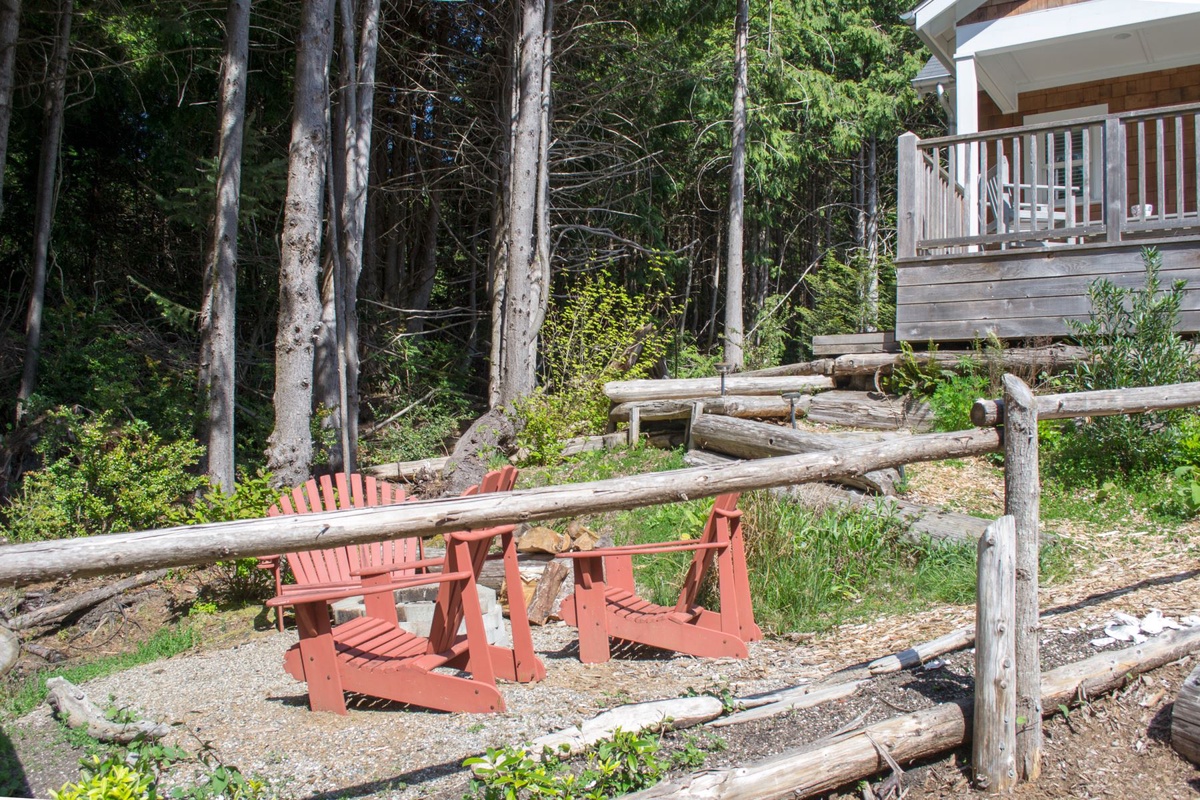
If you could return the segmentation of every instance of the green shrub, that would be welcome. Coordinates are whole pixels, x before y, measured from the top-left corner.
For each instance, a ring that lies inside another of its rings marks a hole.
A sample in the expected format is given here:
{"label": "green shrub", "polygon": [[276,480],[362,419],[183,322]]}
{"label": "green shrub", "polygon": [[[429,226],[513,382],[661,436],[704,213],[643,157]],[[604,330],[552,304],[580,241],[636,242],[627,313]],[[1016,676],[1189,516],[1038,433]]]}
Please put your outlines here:
{"label": "green shrub", "polygon": [[[50,792],[55,800],[154,800],[166,796],[180,800],[262,800],[272,795],[263,781],[244,775],[238,768],[226,765],[215,759],[207,748],[194,760],[181,748],[160,745],[137,739],[127,749],[116,748],[103,758],[96,754],[81,762],[80,780],[66,784],[57,792]],[[173,765],[184,763],[198,762],[203,769],[197,782],[176,786],[166,795],[159,793],[163,776]]]}
{"label": "green shrub", "polygon": [[987,374],[982,372],[976,361],[965,358],[960,360],[957,373],[952,373],[935,388],[928,400],[934,415],[934,427],[940,431],[952,431],[963,430],[974,427],[970,419],[970,412],[975,400],[990,394],[994,389]]}
{"label": "green shrub", "polygon": [[746,338],[745,365],[749,370],[778,366],[783,362],[789,341],[788,326],[795,314],[785,295],[771,295],[765,299],[762,308]]}
{"label": "green shrub", "polygon": [[48,413],[46,429],[36,448],[44,463],[43,469],[25,474],[21,492],[5,511],[5,533],[19,542],[148,529],[168,524],[173,514],[206,480],[192,471],[202,452],[201,446],[192,439],[165,441],[142,420],[121,422],[110,412],[88,417],[71,410],[60,409]]}
{"label": "green shrub", "polygon": [[802,341],[811,342],[812,336],[857,333],[869,330],[890,330],[894,328],[895,312],[895,266],[890,260],[881,257],[878,262],[878,319],[869,319],[868,287],[869,275],[868,265],[864,255],[857,255],[842,263],[831,250],[819,268],[805,277],[804,284],[813,301],[811,307],[800,309]]}
{"label": "green shrub", "polygon": [[517,441],[526,450],[532,463],[545,463],[557,457],[565,440],[577,436],[601,433],[607,422],[609,403],[601,388],[606,381],[645,377],[666,353],[668,335],[659,329],[653,314],[656,298],[631,294],[603,273],[582,275],[568,286],[564,296],[551,304],[541,331],[542,353],[542,387],[519,403],[516,410],[526,421]]}
{"label": "green shrub", "polygon": [[[1065,391],[1083,391],[1172,384],[1197,380],[1198,371],[1191,345],[1176,332],[1186,283],[1178,280],[1165,290],[1159,278],[1161,255],[1154,249],[1144,249],[1145,282],[1141,288],[1122,288],[1105,279],[1096,280],[1089,289],[1091,308],[1087,322],[1067,321],[1087,357],[1061,383]],[[1180,452],[1186,431],[1195,429],[1180,426],[1193,413],[1179,410],[1136,415],[1122,415],[1065,423],[1048,463],[1052,472],[1091,484],[1117,474],[1147,473],[1169,468]]]}

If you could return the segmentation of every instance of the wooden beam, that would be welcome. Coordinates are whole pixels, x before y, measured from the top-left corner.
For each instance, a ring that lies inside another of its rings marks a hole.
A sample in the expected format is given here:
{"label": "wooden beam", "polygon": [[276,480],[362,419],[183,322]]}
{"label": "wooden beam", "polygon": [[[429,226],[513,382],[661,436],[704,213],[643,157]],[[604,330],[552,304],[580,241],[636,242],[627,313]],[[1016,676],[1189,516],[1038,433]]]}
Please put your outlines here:
{"label": "wooden beam", "polygon": [[978,544],[975,673],[975,711],[973,727],[972,769],[975,786],[990,793],[1007,792],[1017,783],[1016,756],[1016,701],[1014,640],[1016,531],[1013,517],[1004,516],[994,521]]}
{"label": "wooden beam", "polygon": [[[1038,419],[1059,419],[1141,413],[1182,408],[1200,405],[1200,382],[1170,385],[1093,391],[1063,394],[1043,395],[1036,397],[1036,410]],[[976,400],[971,410],[971,420],[976,426],[984,427],[1000,424],[1004,416],[1004,400]]]}
{"label": "wooden beam", "polygon": [[[698,403],[702,406],[703,413],[744,418],[787,418],[790,412],[789,401],[777,396],[728,395],[724,397],[675,400],[635,401],[621,403],[610,409],[610,422],[625,422],[634,408],[639,409],[641,421],[648,422],[690,418],[694,405]],[[796,405],[798,414],[803,414],[811,401],[811,396],[807,395],[797,399]]]}
{"label": "wooden beam", "polygon": [[1016,768],[1021,779],[1032,782],[1040,775],[1042,741],[1040,694],[1040,629],[1038,600],[1040,539],[1040,486],[1038,456],[1037,405],[1028,386],[1012,374],[1003,377],[1006,412],[1004,426],[1005,461],[1005,514],[1013,516],[1016,533],[1015,598],[1015,639],[1016,715],[1018,722],[1016,736]]}
{"label": "wooden beam", "polygon": [[[696,379],[653,379],[606,382],[603,389],[605,395],[614,403],[637,401],[719,397],[721,390],[721,378],[700,378]],[[738,375],[730,375],[725,378],[726,395],[779,395],[784,392],[817,392],[833,388],[833,383],[828,377],[813,375],[770,377],[745,377]]]}
{"label": "wooden beam", "polygon": [[465,529],[560,518],[669,503],[726,493],[840,478],[909,463],[964,457],[999,451],[1002,442],[994,428],[914,436],[842,450],[618,478],[594,482],[465,497],[446,498],[370,508],[179,527],[148,531],[0,546],[0,587],[62,577],[108,574],[205,563],[227,559],[301,551],[386,540],[404,536],[428,536]]}

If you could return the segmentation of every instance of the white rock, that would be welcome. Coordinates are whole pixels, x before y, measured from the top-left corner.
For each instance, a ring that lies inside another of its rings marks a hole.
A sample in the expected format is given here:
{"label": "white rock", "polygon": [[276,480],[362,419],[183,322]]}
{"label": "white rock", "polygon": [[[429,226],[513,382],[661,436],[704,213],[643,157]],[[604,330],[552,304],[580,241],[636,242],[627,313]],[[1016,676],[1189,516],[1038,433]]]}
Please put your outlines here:
{"label": "white rock", "polygon": [[1090,644],[1096,647],[1105,647],[1114,643],[1116,640],[1111,637],[1103,637],[1091,640]]}
{"label": "white rock", "polygon": [[1168,620],[1164,618],[1159,610],[1153,608],[1140,622],[1140,627],[1143,633],[1150,635],[1156,635],[1160,633],[1167,627]]}
{"label": "white rock", "polygon": [[1190,615],[1182,617],[1180,621],[1184,626],[1191,627],[1200,626],[1200,616]]}
{"label": "white rock", "polygon": [[1131,624],[1125,624],[1111,623],[1103,628],[1106,635],[1116,640],[1125,642],[1132,641],[1138,635],[1140,635],[1140,623],[1136,620]]}
{"label": "white rock", "polygon": [[1119,623],[1123,625],[1140,626],[1140,620],[1129,614],[1122,612],[1114,612],[1114,619]]}

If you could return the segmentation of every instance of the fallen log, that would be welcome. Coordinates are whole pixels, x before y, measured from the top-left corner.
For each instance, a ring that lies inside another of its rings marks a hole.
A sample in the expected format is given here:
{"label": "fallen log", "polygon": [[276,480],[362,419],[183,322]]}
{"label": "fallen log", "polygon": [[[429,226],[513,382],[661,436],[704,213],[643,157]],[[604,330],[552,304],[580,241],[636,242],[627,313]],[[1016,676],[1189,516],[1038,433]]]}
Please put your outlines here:
{"label": "fallen log", "polygon": [[8,622],[9,627],[14,630],[22,630],[55,622],[78,612],[92,607],[114,596],[155,582],[165,577],[168,570],[162,569],[136,575],[121,581],[88,591],[64,601],[52,604],[15,617]]}
{"label": "fallen log", "polygon": [[915,431],[925,431],[931,429],[934,417],[928,405],[920,401],[875,393],[839,390],[821,393],[813,398],[806,416],[810,421],[841,426],[890,430],[909,429]]}
{"label": "fallen log", "polygon": [[[604,385],[604,394],[615,404],[638,401],[716,397],[721,396],[722,378],[715,378],[612,381]],[[724,383],[726,395],[779,395],[784,392],[818,392],[833,388],[833,383],[828,377],[811,375],[772,377],[743,377],[738,374],[725,377]]]}
{"label": "fallen log", "polygon": [[707,723],[706,727],[724,727],[776,716],[790,711],[811,708],[851,696],[855,693],[863,681],[853,681],[844,683],[820,687],[811,686],[799,687],[776,693],[779,699],[718,718]]}
{"label": "fallen log", "polygon": [[138,738],[160,739],[171,730],[167,725],[148,721],[116,722],[108,719],[103,711],[92,702],[83,691],[62,677],[53,677],[46,681],[48,703],[63,722],[72,729],[84,728],[89,736],[100,741],[128,744]]}
{"label": "fallen log", "polygon": [[0,678],[14,667],[18,660],[20,653],[20,642],[15,632],[0,624]]}
{"label": "fallen log", "polygon": [[[1200,382],[1170,385],[1094,391],[1036,396],[1035,400],[1038,419],[1059,419],[1141,413],[1182,408],[1200,405]],[[973,423],[981,427],[1000,425],[1004,415],[1004,400],[979,399],[974,403],[970,415]]]}
{"label": "fallen log", "polygon": [[973,430],[905,437],[841,450],[638,475],[592,482],[462,497],[448,497],[386,506],[226,522],[144,531],[0,546],[0,587],[68,576],[98,575],[366,543],[406,536],[430,536],[453,531],[594,514],[814,481],[828,481],[910,463],[965,457],[998,451],[1002,438],[996,429]]}
{"label": "fallen log", "polygon": [[414,461],[398,462],[365,467],[363,471],[367,474],[381,480],[405,482],[413,482],[431,476],[436,477],[441,475],[450,457],[439,457]]}
{"label": "fallen log", "polygon": [[[935,756],[969,741],[973,720],[971,700],[964,699],[882,721],[825,741],[821,741],[746,766],[695,773],[625,796],[638,799],[688,797],[710,800],[773,800],[778,797],[800,800],[825,793],[889,768],[887,756],[901,764]],[[1126,678],[1146,672],[1200,649],[1200,626],[1156,637],[1137,647],[1103,654],[1043,673],[1042,706],[1050,713],[1057,713],[1059,703],[1068,703],[1077,695],[1092,696],[1121,686]]]}
{"label": "fallen log", "polygon": [[936,542],[969,543],[977,541],[986,529],[989,520],[921,505],[898,497],[881,498],[821,483],[806,483],[785,489],[786,493],[796,501],[813,508],[821,508],[833,504],[857,508],[883,515],[893,514],[906,523],[905,538],[918,543],[925,540]]}
{"label": "fallen log", "polygon": [[[883,440],[887,435],[876,433],[821,434],[770,424],[732,418],[704,415],[692,423],[691,435],[694,446],[739,458],[758,459],[791,454],[840,450]],[[886,469],[844,479],[846,484],[884,495],[895,494],[895,486],[900,480],[899,473],[893,469]]]}
{"label": "fallen log", "polygon": [[[703,414],[747,418],[788,418],[792,410],[789,401],[781,397],[763,396],[732,396],[688,400],[631,401],[618,404],[610,410],[610,422],[628,422],[632,408],[638,408],[642,422],[681,419],[690,419],[695,403],[701,403]],[[797,416],[803,416],[811,400],[809,395],[796,399],[795,405]]]}
{"label": "fallen log", "polygon": [[[1072,366],[1077,362],[1086,358],[1086,351],[1080,347],[1065,345],[1054,345],[1044,348],[1017,348],[1005,350],[993,354],[985,351],[982,355],[977,350],[939,351],[932,353],[915,352],[913,358],[919,364],[936,363],[946,369],[957,369],[964,361],[980,367],[992,360],[998,361],[1005,371],[1030,370],[1056,372]],[[843,355],[834,359],[832,375],[837,378],[876,374],[888,375],[907,358],[903,353],[863,353]]]}
{"label": "fallen log", "polygon": [[974,626],[957,630],[938,638],[872,661],[868,666],[869,673],[879,675],[897,672],[920,665],[936,657],[968,647],[973,646],[975,639]]}
{"label": "fallen log", "polygon": [[547,748],[554,753],[576,754],[604,740],[611,739],[618,730],[633,734],[647,729],[662,730],[679,730],[695,726],[713,719],[722,713],[723,705],[719,698],[705,695],[623,705],[601,713],[576,726],[542,736],[532,741],[529,749],[532,757],[538,760]]}
{"label": "fallen log", "polygon": [[805,375],[820,375],[829,376],[833,374],[834,363],[833,359],[822,358],[810,361],[753,370],[737,373],[743,377],[775,377]]}
{"label": "fallen log", "polygon": [[562,585],[571,570],[562,560],[553,560],[546,565],[539,579],[532,598],[528,606],[527,616],[530,622],[537,625],[544,625],[554,609],[554,605]]}
{"label": "fallen log", "polygon": [[629,435],[625,432],[616,432],[595,436],[587,436],[574,438],[566,441],[560,455],[565,457],[587,452],[612,449],[629,444]]}

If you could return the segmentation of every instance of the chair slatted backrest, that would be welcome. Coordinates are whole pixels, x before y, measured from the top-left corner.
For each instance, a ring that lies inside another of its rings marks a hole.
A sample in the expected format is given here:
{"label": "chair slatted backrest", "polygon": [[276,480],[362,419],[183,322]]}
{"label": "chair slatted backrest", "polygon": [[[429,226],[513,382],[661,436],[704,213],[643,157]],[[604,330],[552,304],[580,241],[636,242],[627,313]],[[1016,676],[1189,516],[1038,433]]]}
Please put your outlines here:
{"label": "chair slatted backrest", "polygon": [[[356,583],[359,579],[351,573],[366,567],[397,565],[420,558],[422,550],[419,539],[403,538],[393,541],[364,545],[346,546],[294,553],[285,556],[298,585],[315,585]],[[316,513],[399,503],[408,500],[403,488],[355,473],[348,478],[343,472],[332,477],[327,475],[312,479],[280,496],[279,502],[268,510],[268,516]],[[401,574],[409,571],[398,569]]]}
{"label": "chair slatted backrest", "polygon": [[[718,511],[734,511],[741,493],[729,493],[718,496],[706,522],[704,531],[699,541],[700,544],[729,544],[732,534],[732,525],[740,525],[740,520],[731,520]],[[685,578],[676,610],[685,611],[695,605],[706,573],[719,552],[714,548],[705,548],[694,551],[692,560]]]}

